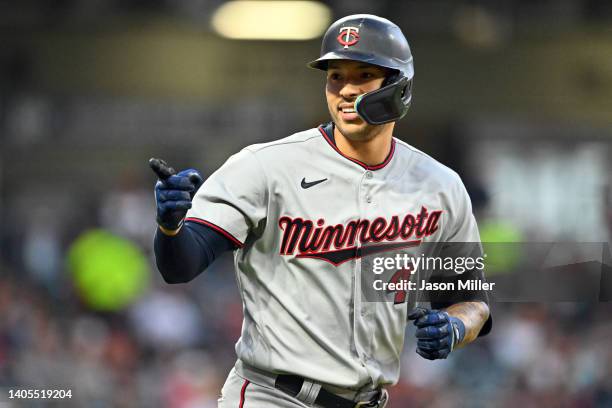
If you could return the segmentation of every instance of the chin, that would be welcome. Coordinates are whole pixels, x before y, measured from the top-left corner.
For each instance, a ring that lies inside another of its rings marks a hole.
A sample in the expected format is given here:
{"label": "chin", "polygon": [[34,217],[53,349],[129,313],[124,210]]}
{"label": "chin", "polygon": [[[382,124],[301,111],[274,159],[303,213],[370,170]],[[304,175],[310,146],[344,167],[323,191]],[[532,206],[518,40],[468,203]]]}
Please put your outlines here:
{"label": "chin", "polygon": [[343,136],[350,140],[357,141],[363,141],[372,138],[373,134],[371,127],[366,122],[360,121],[362,123],[344,123],[339,120],[335,122],[338,129]]}

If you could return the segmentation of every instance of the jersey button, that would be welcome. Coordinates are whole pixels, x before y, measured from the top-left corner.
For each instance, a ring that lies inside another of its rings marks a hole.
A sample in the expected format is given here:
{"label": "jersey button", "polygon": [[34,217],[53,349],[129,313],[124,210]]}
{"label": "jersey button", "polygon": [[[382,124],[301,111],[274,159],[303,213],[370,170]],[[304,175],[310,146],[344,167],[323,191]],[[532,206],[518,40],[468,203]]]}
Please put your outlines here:
{"label": "jersey button", "polygon": [[365,175],[367,179],[372,179],[373,177],[373,173],[371,171],[367,171]]}
{"label": "jersey button", "polygon": [[366,201],[367,203],[371,203],[372,201],[372,197],[370,196],[366,196]]}

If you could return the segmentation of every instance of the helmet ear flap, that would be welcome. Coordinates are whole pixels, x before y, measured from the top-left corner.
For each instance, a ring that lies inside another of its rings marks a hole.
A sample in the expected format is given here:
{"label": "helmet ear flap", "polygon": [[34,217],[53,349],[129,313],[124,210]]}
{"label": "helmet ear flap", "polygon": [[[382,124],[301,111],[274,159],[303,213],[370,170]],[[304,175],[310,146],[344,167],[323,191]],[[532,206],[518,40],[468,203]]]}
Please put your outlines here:
{"label": "helmet ear flap", "polygon": [[355,103],[355,108],[358,114],[369,124],[378,125],[399,120],[407,113],[411,100],[411,81],[400,74],[389,77],[385,82],[390,82],[379,89],[359,96]]}
{"label": "helmet ear flap", "polygon": [[381,86],[381,88],[382,88],[397,81],[398,80],[400,76],[400,72],[396,70],[395,70],[388,75],[387,75]]}
{"label": "helmet ear flap", "polygon": [[412,95],[412,91],[413,79],[409,79],[408,83],[404,89],[402,95],[402,99],[404,99],[408,98],[408,103],[410,102]]}
{"label": "helmet ear flap", "polygon": [[[386,77],[381,87],[381,88],[394,83],[398,82],[402,76],[402,72],[396,72]],[[402,87],[402,91],[401,96],[402,100],[405,100],[405,98],[411,98],[412,90],[412,79],[409,79],[404,87]]]}

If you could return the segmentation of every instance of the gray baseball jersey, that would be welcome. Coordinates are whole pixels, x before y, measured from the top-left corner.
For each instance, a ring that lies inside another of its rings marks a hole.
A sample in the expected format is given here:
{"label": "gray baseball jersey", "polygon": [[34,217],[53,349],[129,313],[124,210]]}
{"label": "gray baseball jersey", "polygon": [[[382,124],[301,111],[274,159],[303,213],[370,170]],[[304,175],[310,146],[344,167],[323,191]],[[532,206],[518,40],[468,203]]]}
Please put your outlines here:
{"label": "gray baseball jersey", "polygon": [[376,166],[370,166],[343,155],[334,144],[331,126],[307,130],[277,141],[249,146],[233,156],[206,180],[195,196],[186,220],[205,224],[222,233],[236,244],[235,263],[238,284],[244,306],[244,319],[241,336],[236,346],[237,356],[247,364],[270,372],[295,374],[335,386],[354,389],[396,383],[399,376],[399,359],[403,347],[408,305],[391,302],[365,302],[360,289],[361,261],[369,247],[379,252],[413,246],[425,241],[452,242],[479,242],[478,232],[466,191],[458,175],[429,156],[394,137],[387,160]]}

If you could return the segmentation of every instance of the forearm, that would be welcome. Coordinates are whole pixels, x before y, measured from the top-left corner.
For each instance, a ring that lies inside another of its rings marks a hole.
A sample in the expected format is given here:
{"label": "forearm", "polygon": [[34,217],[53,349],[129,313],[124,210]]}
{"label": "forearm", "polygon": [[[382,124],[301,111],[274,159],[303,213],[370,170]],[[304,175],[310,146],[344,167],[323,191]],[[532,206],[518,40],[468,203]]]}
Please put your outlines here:
{"label": "forearm", "polygon": [[176,234],[172,236],[166,235],[158,228],[156,232],[154,243],[154,249],[157,267],[165,281],[168,283],[181,283],[190,281],[202,271],[198,268],[201,262],[201,255],[197,249],[198,245],[191,233],[187,228],[183,228]]}
{"label": "forearm", "polygon": [[174,235],[168,235],[157,229],[154,242],[154,249],[157,267],[165,281],[169,283],[182,283],[190,281],[197,276],[223,252],[232,249],[232,244],[225,238],[206,227],[187,223]]}
{"label": "forearm", "polygon": [[449,315],[460,319],[465,324],[465,335],[462,341],[455,346],[455,348],[461,347],[475,340],[478,336],[482,328],[489,318],[490,313],[488,305],[484,302],[478,301],[473,302],[462,302],[454,304],[444,309]]}

